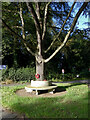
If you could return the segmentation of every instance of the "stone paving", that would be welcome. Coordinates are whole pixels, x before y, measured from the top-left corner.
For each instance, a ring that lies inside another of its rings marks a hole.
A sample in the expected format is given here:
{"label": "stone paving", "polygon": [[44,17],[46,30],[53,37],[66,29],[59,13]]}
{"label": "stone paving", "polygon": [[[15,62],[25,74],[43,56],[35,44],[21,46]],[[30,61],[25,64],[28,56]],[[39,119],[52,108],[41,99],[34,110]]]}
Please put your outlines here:
{"label": "stone paving", "polygon": [[18,114],[6,109],[7,108],[2,108],[1,117],[2,119],[0,120],[10,119],[8,120],[12,119],[17,120],[18,116]]}
{"label": "stone paving", "polygon": [[28,119],[24,116],[26,115],[19,115],[18,113],[10,111],[10,110],[2,107],[2,111],[0,113],[1,118],[0,116],[1,119],[0,120],[25,120]]}

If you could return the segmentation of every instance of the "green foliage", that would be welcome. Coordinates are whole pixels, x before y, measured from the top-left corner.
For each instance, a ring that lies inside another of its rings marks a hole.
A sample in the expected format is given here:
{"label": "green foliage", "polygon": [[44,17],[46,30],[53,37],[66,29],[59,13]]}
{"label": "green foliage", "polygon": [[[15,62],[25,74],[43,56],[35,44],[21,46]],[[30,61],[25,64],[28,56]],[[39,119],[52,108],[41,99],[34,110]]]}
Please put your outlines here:
{"label": "green foliage", "polygon": [[82,70],[79,74],[78,72],[79,77],[78,78],[76,73],[69,73],[63,74],[59,73],[61,74],[53,72],[48,72],[48,76],[47,74],[46,79],[51,81],[56,82],[68,81],[81,80],[90,78],[90,74],[88,70],[86,69]]}
{"label": "green foliage", "polygon": [[[8,31],[3,25],[2,34],[2,50],[3,60],[3,64],[5,64],[9,66],[10,67],[16,66],[16,63],[18,67],[26,67],[30,63],[33,58],[30,54],[26,54],[28,53],[26,49],[21,40],[17,38],[10,33],[10,31]],[[13,2],[9,3],[2,3],[2,17],[11,28],[12,25],[13,31],[14,31],[20,35],[21,35],[21,29],[17,29],[16,25],[17,26],[21,26],[20,15],[18,14],[20,10],[19,7],[20,7],[20,3],[15,2],[11,3]],[[25,21],[25,33],[27,30],[26,41],[29,47],[30,46],[31,47],[33,43],[34,46],[30,49],[34,49],[35,52],[36,41],[35,28],[33,20],[32,20],[30,15],[27,11],[26,3],[21,3],[23,8],[23,17]],[[24,62],[25,61],[27,62]]]}
{"label": "green foliage", "polygon": [[[84,30],[80,30],[76,29],[73,34],[68,38],[70,38],[67,43],[65,47],[61,50],[60,54],[57,54],[53,59],[53,60],[47,69],[47,76],[45,76],[47,80],[50,79],[55,79],[66,80],[74,78],[74,76],[72,73],[78,72],[87,67],[90,66],[90,41],[87,40],[87,35]],[[21,29],[17,29],[17,26],[21,26],[21,22],[19,13],[20,11],[20,3],[23,9],[23,16],[25,24],[25,29],[26,41],[27,45],[31,48],[31,50],[35,52],[37,48],[36,30],[35,27],[34,22],[31,15],[28,11],[27,8],[26,3],[11,2],[7,3],[2,3],[2,18],[14,31],[20,35],[21,35]],[[34,62],[34,58],[26,51],[25,47],[20,39],[16,38],[4,27],[2,27],[2,44],[3,64],[7,64],[10,67],[24,67],[30,64],[30,66],[33,60]],[[47,24],[48,29],[47,29],[45,38],[42,49],[46,50],[52,41],[56,36],[55,35],[55,31],[57,35],[59,31],[60,30],[56,28],[58,25],[60,28],[66,18],[68,13],[70,9],[70,7],[68,3],[64,2],[59,3],[57,2],[53,3],[53,1],[50,6],[49,5]],[[16,80],[23,80],[34,79],[33,69],[31,73],[28,69],[21,68],[17,70],[15,70],[12,68],[5,73],[3,71],[3,80],[4,80],[8,77],[9,79]],[[66,34],[66,32],[62,31],[62,32],[58,39],[52,47],[51,51],[50,51],[45,55],[43,55],[44,58],[48,58],[54,51],[62,42]],[[41,16],[43,21],[44,10],[46,3],[41,2],[40,9]],[[73,11],[67,22],[65,26],[65,30],[67,30],[67,27],[71,26],[72,20]],[[67,73],[72,72],[70,74],[65,74],[64,77],[61,73],[62,66]],[[88,75],[88,73],[83,72],[79,75],[83,76]],[[58,66],[62,63],[62,64],[63,65],[59,67],[60,71],[60,72],[57,72]],[[64,54],[64,59],[60,60],[62,56],[60,55]],[[49,72],[50,68],[51,69],[53,70]],[[33,2],[33,6],[35,7],[35,5]],[[54,27],[53,27],[49,27],[53,25]]]}
{"label": "green foliage", "polygon": [[8,71],[8,78],[15,81],[15,76],[16,70],[14,68],[10,68]]}
{"label": "green foliage", "polygon": [[81,78],[82,77],[85,77],[90,78],[90,73],[88,69],[83,69],[80,73]]}
{"label": "green foliage", "polygon": [[15,79],[18,81],[27,81],[25,80],[30,81],[28,80],[34,79],[35,73],[35,72],[34,68],[30,68],[26,67],[28,68],[21,68],[17,69]]}
{"label": "green foliage", "polygon": [[62,53],[64,53],[65,59],[64,65],[68,64],[67,65],[68,71],[66,72],[72,72],[73,70],[74,74],[76,71],[77,73],[83,70],[84,69],[88,68],[90,65],[90,49],[89,45],[90,47],[90,42],[88,38],[88,35],[85,35],[85,31],[83,30],[78,30],[76,29],[75,33],[71,36],[65,47],[62,49]]}
{"label": "green foliage", "polygon": [[1,76],[3,82],[5,80],[8,78],[8,73],[7,69],[2,69],[4,70],[0,70],[0,74],[2,74],[2,78]]}
{"label": "green foliage", "polygon": [[7,78],[12,80],[15,81],[28,81],[32,79],[35,79],[35,68],[29,67],[24,68],[23,66],[23,68],[19,68],[15,70],[14,68],[10,68],[7,70],[3,70],[2,75],[2,80],[8,79]]}
{"label": "green foliage", "polygon": [[[35,68],[33,67],[25,67],[27,68],[22,67],[24,68],[19,68],[15,69],[15,68],[4,69],[1,71],[0,71],[2,75],[2,81],[5,81],[6,79],[10,79],[14,81],[28,81],[33,79],[34,81],[35,79]],[[70,81],[82,79],[86,79],[90,78],[90,74],[88,70],[89,69],[85,69],[83,70],[79,73],[78,74],[79,74],[79,78],[76,77],[77,74],[72,73],[68,73],[63,75],[64,74],[59,73],[61,74],[54,72],[56,71],[49,71],[47,75],[45,75],[45,79],[56,82],[66,81]]]}

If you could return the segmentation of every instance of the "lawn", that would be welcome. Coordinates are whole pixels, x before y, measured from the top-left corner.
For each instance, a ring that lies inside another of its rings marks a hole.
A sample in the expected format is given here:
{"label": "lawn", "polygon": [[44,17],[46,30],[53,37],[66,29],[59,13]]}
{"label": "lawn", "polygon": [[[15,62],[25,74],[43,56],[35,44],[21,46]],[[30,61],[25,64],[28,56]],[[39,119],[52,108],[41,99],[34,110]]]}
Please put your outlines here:
{"label": "lawn", "polygon": [[5,107],[7,107],[15,111],[15,112],[17,111],[19,113],[25,113],[26,116],[30,118],[88,118],[88,86],[85,84],[73,84],[59,83],[56,85],[63,87],[65,90],[66,88],[67,93],[62,95],[62,96],[55,97],[51,98],[47,97],[49,98],[36,97],[38,98],[32,97],[34,98],[26,97],[22,97],[15,94],[16,89],[17,90],[25,87],[25,85],[20,86],[6,87],[2,87],[0,91],[2,92],[2,105]]}

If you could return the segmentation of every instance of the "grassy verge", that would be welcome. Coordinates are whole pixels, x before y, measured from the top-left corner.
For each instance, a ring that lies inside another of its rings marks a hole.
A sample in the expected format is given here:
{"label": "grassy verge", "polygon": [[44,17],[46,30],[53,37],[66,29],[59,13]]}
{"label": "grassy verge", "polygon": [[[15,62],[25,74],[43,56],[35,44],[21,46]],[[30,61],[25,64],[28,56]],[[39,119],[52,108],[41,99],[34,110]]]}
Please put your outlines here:
{"label": "grassy verge", "polygon": [[56,97],[52,98],[40,98],[42,97],[35,98],[25,97],[17,96],[15,93],[16,90],[26,87],[24,85],[22,86],[6,87],[2,87],[2,89],[0,90],[2,93],[2,105],[11,109],[20,113],[25,113],[26,116],[30,118],[88,118],[88,86],[84,84],[73,84],[59,83],[56,85],[63,87],[65,90],[66,88],[67,93],[61,96]]}

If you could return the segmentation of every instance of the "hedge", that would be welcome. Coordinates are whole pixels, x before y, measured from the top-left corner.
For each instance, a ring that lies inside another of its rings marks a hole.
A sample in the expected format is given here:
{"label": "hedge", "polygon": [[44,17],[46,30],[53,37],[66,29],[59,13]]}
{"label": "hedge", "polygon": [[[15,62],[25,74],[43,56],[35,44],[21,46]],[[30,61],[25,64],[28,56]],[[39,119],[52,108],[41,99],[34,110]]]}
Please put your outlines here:
{"label": "hedge", "polygon": [[35,79],[35,68],[28,67],[24,68],[25,67],[21,68],[18,68],[16,71],[14,68],[10,68],[7,70],[3,69],[2,72],[2,81],[7,80],[5,79],[10,79],[14,81],[28,81],[34,79]]}
{"label": "hedge", "polygon": [[[22,67],[24,68],[20,68],[16,69],[12,68],[2,70],[2,78],[1,76],[2,79],[0,80],[5,81],[7,79],[9,79],[15,81],[29,81],[33,79],[34,81],[35,79],[35,67],[31,68],[33,67],[25,67],[27,68]],[[90,74],[88,70],[82,70],[79,74],[79,78],[76,77],[76,74],[68,73],[63,75],[63,74],[56,73],[52,71],[52,72],[48,70],[48,72],[45,76],[45,79],[49,80],[52,81],[50,80],[55,81],[69,81],[67,80],[71,81],[70,80],[80,79],[84,78],[82,79],[86,78],[90,78]],[[1,70],[0,72],[1,74]]]}

